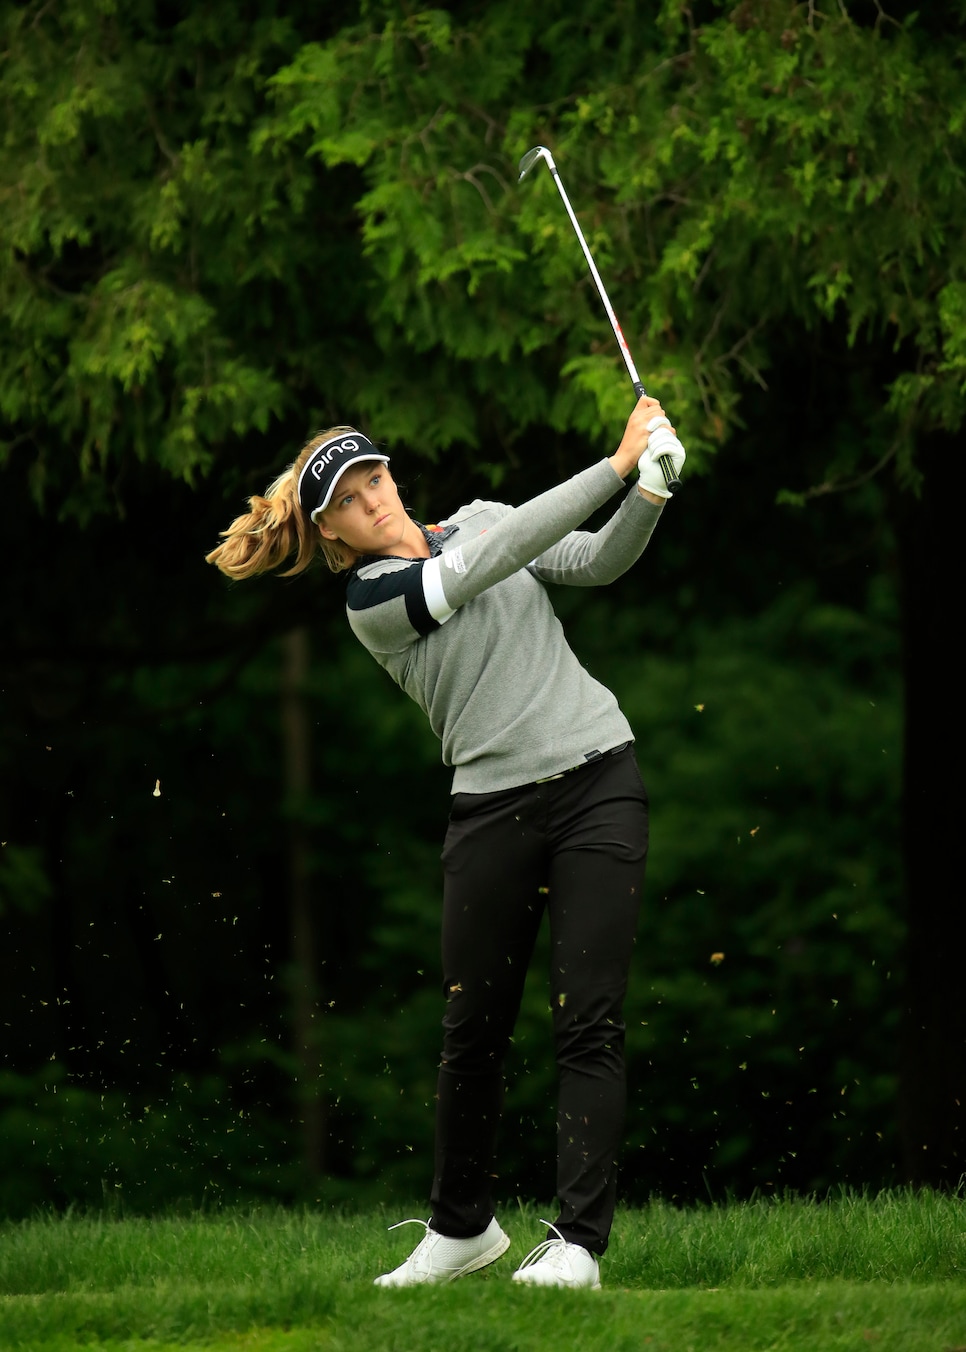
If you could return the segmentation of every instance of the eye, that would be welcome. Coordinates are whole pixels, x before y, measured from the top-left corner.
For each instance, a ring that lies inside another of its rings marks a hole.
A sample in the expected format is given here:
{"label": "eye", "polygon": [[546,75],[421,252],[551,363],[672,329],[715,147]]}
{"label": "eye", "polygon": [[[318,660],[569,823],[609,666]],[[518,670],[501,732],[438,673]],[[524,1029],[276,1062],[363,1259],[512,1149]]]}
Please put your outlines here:
{"label": "eye", "polygon": [[372,477],[370,480],[370,486],[374,486],[378,484],[381,480],[382,474],[378,472],[372,475]]}
{"label": "eye", "polygon": [[349,505],[352,500],[354,495],[348,494],[340,500],[339,505],[340,507]]}

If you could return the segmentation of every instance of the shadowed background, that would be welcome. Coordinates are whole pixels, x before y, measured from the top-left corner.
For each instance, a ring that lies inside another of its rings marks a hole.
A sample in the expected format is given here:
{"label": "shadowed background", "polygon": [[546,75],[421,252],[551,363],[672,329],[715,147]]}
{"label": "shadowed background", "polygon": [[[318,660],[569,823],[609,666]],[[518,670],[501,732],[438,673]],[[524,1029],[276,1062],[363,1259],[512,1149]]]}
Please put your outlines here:
{"label": "shadowed background", "polygon": [[[668,0],[649,21],[618,5],[327,6],[221,6],[83,3],[60,15],[34,3],[3,11],[5,136],[0,151],[0,407],[7,558],[0,722],[0,1019],[0,1209],[121,1200],[139,1207],[260,1197],[385,1200],[425,1193],[437,1051],[439,861],[449,778],[423,719],[347,634],[341,581],[323,571],[231,586],[202,560],[249,493],[261,491],[316,428],[349,421],[386,446],[412,512],[431,522],[474,495],[520,502],[613,448],[629,410],[630,390],[609,327],[548,174],[515,187],[518,156],[535,143],[551,146],[648,390],[663,398],[689,451],[687,479],[639,566],[609,589],[554,597],[580,658],[614,690],[633,725],[654,816],[645,906],[627,1011],[631,1109],[624,1165],[625,1196],[682,1198],[912,1181],[953,1188],[963,1174],[964,1019],[957,972],[965,934],[952,868],[953,799],[934,777],[935,756],[956,756],[945,636],[955,604],[950,460],[961,439],[965,345],[962,23],[947,16],[933,30],[855,3],[829,17],[775,0],[687,9]],[[508,1198],[552,1193],[553,1074],[544,963],[538,953],[514,1044],[498,1191]]]}

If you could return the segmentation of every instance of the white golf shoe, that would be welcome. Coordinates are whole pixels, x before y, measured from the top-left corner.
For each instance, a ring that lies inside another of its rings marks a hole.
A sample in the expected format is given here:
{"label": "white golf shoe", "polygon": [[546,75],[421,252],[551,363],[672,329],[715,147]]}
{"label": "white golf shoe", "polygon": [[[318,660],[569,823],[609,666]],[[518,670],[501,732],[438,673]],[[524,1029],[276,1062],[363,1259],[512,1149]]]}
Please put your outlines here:
{"label": "white golf shoe", "polygon": [[499,1258],[510,1245],[509,1239],[494,1217],[482,1234],[468,1238],[451,1238],[435,1232],[427,1222],[416,1220],[400,1222],[389,1229],[411,1223],[422,1224],[425,1228],[425,1235],[405,1262],[394,1270],[375,1279],[374,1284],[386,1287],[405,1287],[425,1283],[444,1283],[481,1269]]}
{"label": "white golf shoe", "polygon": [[544,1221],[557,1237],[547,1239],[533,1249],[513,1275],[513,1281],[536,1286],[601,1289],[598,1261],[588,1250],[577,1244],[565,1241],[555,1227]]}

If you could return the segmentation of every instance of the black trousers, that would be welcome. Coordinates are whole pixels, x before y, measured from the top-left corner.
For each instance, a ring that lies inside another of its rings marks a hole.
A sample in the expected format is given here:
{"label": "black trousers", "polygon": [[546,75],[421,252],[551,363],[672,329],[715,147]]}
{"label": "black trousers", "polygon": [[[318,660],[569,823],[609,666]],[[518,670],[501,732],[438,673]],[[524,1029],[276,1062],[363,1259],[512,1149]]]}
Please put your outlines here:
{"label": "black trousers", "polygon": [[520,1007],[526,973],[544,911],[549,917],[552,958],[550,985],[558,1079],[557,1156],[558,1229],[565,1238],[601,1255],[607,1247],[616,1197],[616,1159],[623,1135],[626,1101],[622,1007],[638,918],[648,838],[647,799],[632,747],[548,782],[500,792],[454,796],[443,853],[444,885],[442,948],[445,998],[444,1039],[438,1082],[432,1225],[438,1232],[459,1238],[483,1232],[493,1214],[490,1185],[503,1095],[503,1061]]}

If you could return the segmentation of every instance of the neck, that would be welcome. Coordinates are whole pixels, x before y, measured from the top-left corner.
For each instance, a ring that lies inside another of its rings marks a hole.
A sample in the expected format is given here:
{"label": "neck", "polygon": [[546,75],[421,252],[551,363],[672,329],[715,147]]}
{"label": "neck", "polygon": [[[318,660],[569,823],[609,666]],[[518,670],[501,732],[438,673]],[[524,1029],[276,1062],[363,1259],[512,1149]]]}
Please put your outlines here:
{"label": "neck", "polygon": [[429,558],[431,552],[421,528],[412,518],[407,517],[407,523],[401,539],[396,547],[392,551],[394,555],[406,558]]}

